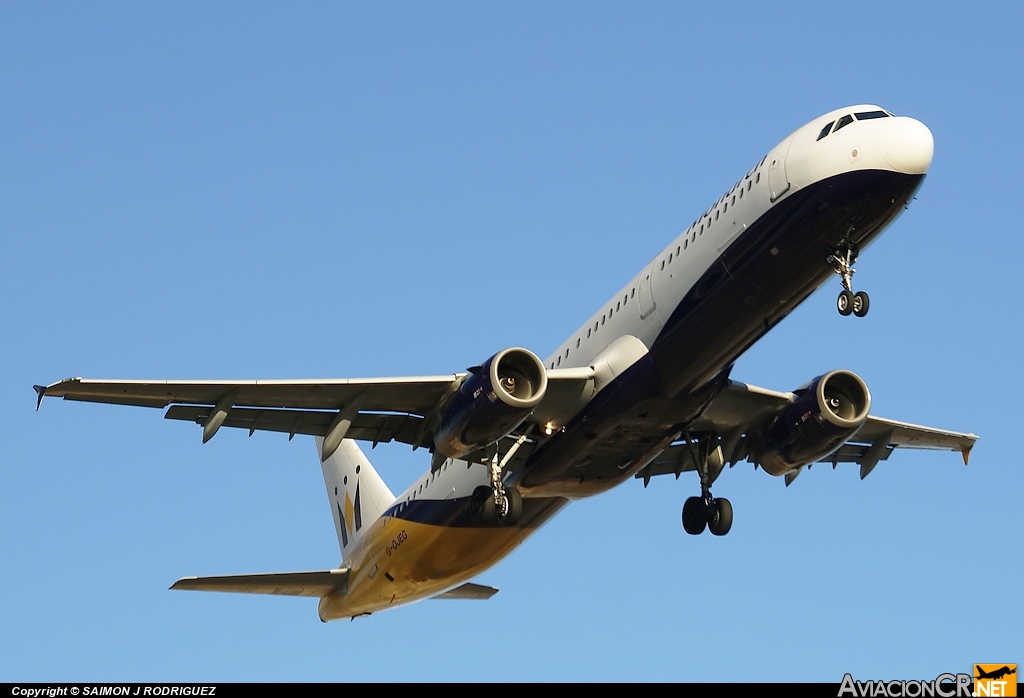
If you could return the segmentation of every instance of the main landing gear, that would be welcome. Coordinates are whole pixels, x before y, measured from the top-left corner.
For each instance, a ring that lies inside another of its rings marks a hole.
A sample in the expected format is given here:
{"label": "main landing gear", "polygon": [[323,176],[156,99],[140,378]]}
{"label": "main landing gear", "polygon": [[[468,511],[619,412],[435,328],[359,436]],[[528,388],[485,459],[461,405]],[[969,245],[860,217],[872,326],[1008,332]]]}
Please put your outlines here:
{"label": "main landing gear", "polygon": [[843,288],[837,299],[837,308],[839,313],[845,317],[852,313],[858,317],[863,317],[867,314],[869,307],[869,297],[866,292],[860,291],[855,294],[852,290],[852,277],[855,271],[852,265],[857,261],[858,249],[854,244],[833,249],[827,260],[833,266],[833,271],[841,277]]}
{"label": "main landing gear", "polygon": [[522,497],[517,488],[513,487],[503,487],[501,493],[497,497],[489,486],[478,486],[473,493],[471,503],[472,510],[475,520],[480,523],[489,523],[498,522],[507,526],[515,526],[521,518],[523,505]]}
{"label": "main landing gear", "polygon": [[523,434],[499,462],[497,450],[488,465],[490,485],[482,485],[474,489],[471,501],[471,510],[476,521],[480,523],[491,523],[496,521],[507,526],[515,526],[521,518],[523,509],[522,495],[516,487],[504,485],[502,476],[505,466],[528,436]]}
{"label": "main landing gear", "polygon": [[713,535],[722,536],[730,531],[733,519],[733,509],[728,499],[711,497],[711,484],[724,467],[724,458],[722,449],[717,440],[712,444],[711,440],[693,445],[689,438],[690,452],[700,477],[701,489],[701,496],[688,498],[685,502],[682,511],[682,524],[685,531],[692,535],[699,535],[707,528]]}
{"label": "main landing gear", "polygon": [[684,529],[688,534],[697,535],[703,532],[706,527],[713,535],[720,536],[725,535],[731,528],[733,516],[732,506],[728,499],[722,498],[712,498],[709,493],[705,496],[688,498],[684,504],[682,511],[682,524]]}

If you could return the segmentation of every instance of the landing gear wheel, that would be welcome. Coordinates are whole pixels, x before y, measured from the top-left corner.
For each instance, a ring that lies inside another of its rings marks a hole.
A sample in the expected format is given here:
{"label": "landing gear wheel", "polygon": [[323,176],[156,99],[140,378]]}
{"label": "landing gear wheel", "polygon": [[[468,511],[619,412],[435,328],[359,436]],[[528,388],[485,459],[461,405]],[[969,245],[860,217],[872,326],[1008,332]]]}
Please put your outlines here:
{"label": "landing gear wheel", "polygon": [[471,499],[471,511],[476,522],[481,523],[488,523],[494,521],[496,517],[496,508],[493,495],[490,487],[484,486],[480,486],[474,489]]}
{"label": "landing gear wheel", "polygon": [[[523,506],[522,497],[517,488],[513,487],[505,487],[504,507],[504,511],[499,513],[498,517],[502,524],[509,526],[513,526],[518,523],[522,515]],[[491,499],[493,505],[493,497]]]}
{"label": "landing gear wheel", "polygon": [[855,301],[855,295],[848,290],[844,289],[839,295],[837,301],[837,309],[841,316],[849,316],[854,310]]}
{"label": "landing gear wheel", "polygon": [[708,523],[709,515],[708,508],[703,497],[690,497],[684,503],[682,511],[682,524],[685,531],[691,535],[698,535],[703,532]]}
{"label": "landing gear wheel", "polygon": [[733,516],[733,510],[730,501],[723,498],[713,499],[713,503],[709,511],[708,529],[713,535],[722,536],[728,533],[731,528]]}
{"label": "landing gear wheel", "polygon": [[853,302],[853,314],[858,317],[863,317],[868,313],[869,305],[869,297],[867,293],[863,291],[859,291],[854,295]]}

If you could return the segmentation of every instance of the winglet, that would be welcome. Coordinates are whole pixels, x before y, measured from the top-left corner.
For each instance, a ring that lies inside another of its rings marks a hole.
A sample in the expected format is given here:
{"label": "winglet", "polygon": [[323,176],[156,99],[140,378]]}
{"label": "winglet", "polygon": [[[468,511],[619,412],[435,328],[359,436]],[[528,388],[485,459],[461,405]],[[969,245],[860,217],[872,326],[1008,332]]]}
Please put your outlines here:
{"label": "winglet", "polygon": [[34,390],[37,394],[37,402],[36,411],[40,409],[41,402],[46,393],[47,386],[33,385]]}
{"label": "winglet", "polygon": [[961,449],[964,462],[965,466],[968,465],[969,457],[971,451],[973,447],[973,444],[969,444],[971,445],[966,446]]}

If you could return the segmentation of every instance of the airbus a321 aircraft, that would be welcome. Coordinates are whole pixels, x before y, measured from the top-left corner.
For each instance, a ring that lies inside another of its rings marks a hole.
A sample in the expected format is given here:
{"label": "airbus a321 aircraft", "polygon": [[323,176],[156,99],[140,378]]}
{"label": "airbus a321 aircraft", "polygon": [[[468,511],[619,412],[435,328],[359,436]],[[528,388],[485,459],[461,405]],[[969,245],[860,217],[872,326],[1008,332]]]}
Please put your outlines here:
{"label": "airbus a321 aircraft", "polygon": [[[70,379],[36,389],[39,397],[167,408],[166,418],[200,423],[205,443],[223,426],[315,436],[343,560],[340,568],[323,571],[182,578],[171,588],[317,597],[321,621],[361,616],[425,598],[487,598],[498,590],[468,581],[504,557],[570,501],[604,492],[626,480],[697,471],[700,488],[681,508],[686,533],[728,534],[733,519],[732,504],[710,492],[724,466],[745,459],[788,484],[814,462],[858,463],[862,479],[898,447],[961,451],[965,462],[977,436],[913,425],[873,416],[868,386],[850,370],[833,370],[788,393],[731,381],[730,370],[739,356],[834,274],[842,280],[836,308],[843,315],[865,316],[870,297],[852,286],[855,259],[910,202],[932,163],[933,138],[925,124],[869,104],[832,111],[796,130],[758,162],[544,360],[524,348],[507,348],[465,372],[439,376],[291,381],[147,381]],[[396,498],[356,442],[400,442],[431,452],[430,469]]]}

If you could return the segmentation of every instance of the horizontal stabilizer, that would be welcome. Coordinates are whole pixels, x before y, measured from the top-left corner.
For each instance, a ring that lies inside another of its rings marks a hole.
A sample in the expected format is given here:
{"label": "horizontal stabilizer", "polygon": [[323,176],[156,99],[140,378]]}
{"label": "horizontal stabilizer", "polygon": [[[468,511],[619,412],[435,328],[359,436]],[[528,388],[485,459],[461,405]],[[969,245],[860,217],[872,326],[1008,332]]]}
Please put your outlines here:
{"label": "horizontal stabilizer", "polygon": [[320,598],[331,593],[343,593],[347,591],[350,569],[333,569],[324,571],[295,572],[202,577],[184,577],[173,584],[170,588],[174,590],[191,590],[312,597]]}
{"label": "horizontal stabilizer", "polygon": [[490,587],[471,583],[466,583],[432,598],[437,599],[457,599],[484,600],[488,599],[498,592],[497,588]]}

